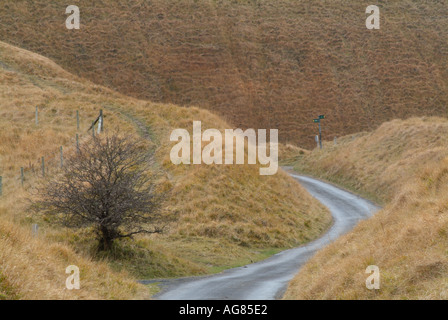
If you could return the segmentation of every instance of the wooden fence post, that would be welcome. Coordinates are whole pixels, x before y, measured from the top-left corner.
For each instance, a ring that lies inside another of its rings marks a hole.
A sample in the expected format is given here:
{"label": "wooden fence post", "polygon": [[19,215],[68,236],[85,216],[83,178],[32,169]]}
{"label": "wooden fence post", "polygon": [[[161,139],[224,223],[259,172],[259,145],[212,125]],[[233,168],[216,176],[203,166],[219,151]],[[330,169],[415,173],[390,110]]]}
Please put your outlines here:
{"label": "wooden fence post", "polygon": [[103,130],[103,122],[104,124],[103,117],[103,111],[101,108],[100,113],[98,120],[98,134],[100,134]]}
{"label": "wooden fence post", "polygon": [[63,148],[61,145],[60,150],[60,165],[62,169],[63,167]]}
{"label": "wooden fence post", "polygon": [[37,237],[38,235],[38,230],[39,228],[37,224],[33,224],[32,227],[32,232],[34,237]]}

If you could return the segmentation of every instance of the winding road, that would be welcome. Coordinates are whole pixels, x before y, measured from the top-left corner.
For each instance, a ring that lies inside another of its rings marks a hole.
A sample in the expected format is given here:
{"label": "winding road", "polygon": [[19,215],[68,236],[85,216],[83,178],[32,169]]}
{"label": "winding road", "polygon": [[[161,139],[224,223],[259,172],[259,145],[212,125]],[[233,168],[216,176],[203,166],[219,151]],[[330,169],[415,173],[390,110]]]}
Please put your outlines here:
{"label": "winding road", "polygon": [[[221,273],[209,276],[161,280],[157,280],[160,284],[162,291],[153,298],[164,300],[197,300],[220,299],[244,300],[248,299],[261,300],[277,299],[282,297],[287,287],[288,282],[292,279],[302,265],[318,250],[352,229],[360,220],[368,218],[380,208],[371,202],[339,188],[315,179],[290,173],[292,177],[296,179],[307,189],[309,193],[317,199],[331,211],[333,218],[333,225],[323,236],[303,246],[281,252],[265,260],[242,267],[227,270]],[[142,281],[142,283],[149,283],[155,281]]]}

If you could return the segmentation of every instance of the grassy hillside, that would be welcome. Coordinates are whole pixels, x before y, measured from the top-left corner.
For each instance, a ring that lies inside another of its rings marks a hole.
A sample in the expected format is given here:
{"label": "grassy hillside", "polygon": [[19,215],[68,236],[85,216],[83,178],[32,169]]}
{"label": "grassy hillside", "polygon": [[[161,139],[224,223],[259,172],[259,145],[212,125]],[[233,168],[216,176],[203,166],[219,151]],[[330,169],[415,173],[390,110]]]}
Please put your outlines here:
{"label": "grassy hillside", "polygon": [[81,8],[81,30],[70,31],[65,28],[65,2],[40,0],[30,1],[3,0],[0,5],[0,39],[49,57],[76,74],[129,95],[154,101],[205,107],[218,112],[234,127],[279,128],[282,141],[313,148],[316,128],[312,121],[319,113],[328,116],[322,132],[326,138],[372,129],[387,120],[417,116],[446,116],[448,74],[447,58],[448,50],[447,1],[416,2],[412,0],[384,1],[377,5],[381,8],[381,30],[370,31],[365,28],[365,8],[373,3],[366,1],[344,1],[242,0],[228,1],[206,0],[72,1]]}
{"label": "grassy hillside", "polygon": [[[363,222],[353,231],[318,253],[299,273],[291,283],[285,296],[288,299],[448,299],[448,244],[447,240],[448,222],[448,121],[440,118],[413,118],[405,121],[396,120],[383,124],[374,132],[360,134],[356,137],[347,136],[339,140],[339,145],[326,144],[323,151],[315,150],[297,162],[296,169],[335,182],[367,195],[376,195],[376,199],[384,204],[384,208],[371,219]],[[365,281],[368,275],[364,273],[367,265],[378,265],[381,275],[381,290],[366,290]]]}
{"label": "grassy hillside", "polygon": [[[134,283],[136,278],[180,276],[213,272],[263,258],[282,249],[297,245],[316,237],[328,227],[331,219],[328,211],[304,191],[297,182],[282,172],[274,176],[259,176],[258,166],[174,166],[168,158],[172,143],[168,141],[173,128],[191,128],[193,120],[202,120],[203,127],[227,128],[228,124],[218,117],[198,108],[183,108],[173,105],[158,104],[127,97],[72,75],[47,58],[0,42],[0,174],[3,178],[3,194],[0,198],[0,298],[106,298],[141,298],[148,295],[147,289]],[[132,241],[121,241],[112,253],[100,256],[94,254],[95,244],[89,232],[61,229],[50,224],[42,217],[34,215],[29,211],[29,199],[37,185],[44,181],[41,172],[41,157],[45,157],[47,179],[57,175],[59,163],[59,148],[63,145],[65,157],[75,150],[75,134],[79,134],[81,143],[92,138],[87,130],[100,109],[104,109],[106,130],[133,134],[156,152],[157,168],[164,172],[165,183],[174,189],[165,207],[176,217],[165,234],[150,237],[141,236]],[[69,292],[65,288],[65,268],[72,263],[81,269],[81,290]],[[39,223],[39,237],[32,237],[31,223]],[[39,106],[39,124],[35,126],[34,117],[35,106]],[[78,109],[81,117],[80,130],[76,129],[76,113]],[[21,186],[20,167],[24,167],[25,183]]]}

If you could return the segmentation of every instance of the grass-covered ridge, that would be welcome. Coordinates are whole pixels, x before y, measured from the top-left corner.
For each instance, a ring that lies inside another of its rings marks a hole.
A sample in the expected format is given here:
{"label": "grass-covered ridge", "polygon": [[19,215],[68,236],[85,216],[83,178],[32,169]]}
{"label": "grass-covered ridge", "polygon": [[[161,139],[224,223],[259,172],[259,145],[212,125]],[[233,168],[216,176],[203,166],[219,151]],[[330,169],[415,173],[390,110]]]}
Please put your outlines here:
{"label": "grass-covered ridge", "polygon": [[[205,110],[149,102],[127,97],[72,75],[47,58],[0,42],[0,127],[0,174],[3,178],[3,195],[0,199],[0,271],[11,290],[21,298],[114,298],[123,299],[146,297],[148,289],[135,283],[136,278],[168,277],[208,273],[261,259],[282,249],[298,245],[318,236],[327,228],[331,221],[328,211],[304,191],[298,183],[281,171],[276,176],[259,176],[258,166],[209,166],[205,165],[174,166],[169,159],[171,144],[168,137],[174,128],[191,128],[192,120],[201,120],[203,128],[229,128],[225,121]],[[173,196],[165,206],[178,218],[168,226],[166,234],[151,237],[136,237],[134,241],[123,241],[109,254],[98,257],[92,254],[94,245],[88,231],[72,231],[54,227],[41,217],[32,215],[28,208],[29,192],[41,181],[40,160],[44,155],[49,178],[56,173],[59,162],[59,147],[63,145],[66,156],[75,150],[75,134],[79,133],[81,142],[91,138],[88,129],[100,109],[104,109],[106,130],[119,130],[143,140],[149,149],[155,150],[158,168],[164,172],[165,180],[173,189]],[[65,288],[65,268],[71,264],[80,266],[82,290],[69,292]],[[39,223],[39,237],[32,238],[31,223]],[[34,107],[39,105],[39,126],[34,125]],[[23,189],[20,184],[20,166],[25,168],[25,184]],[[81,113],[81,129],[76,131],[76,109]],[[31,280],[38,278],[39,284]]]}

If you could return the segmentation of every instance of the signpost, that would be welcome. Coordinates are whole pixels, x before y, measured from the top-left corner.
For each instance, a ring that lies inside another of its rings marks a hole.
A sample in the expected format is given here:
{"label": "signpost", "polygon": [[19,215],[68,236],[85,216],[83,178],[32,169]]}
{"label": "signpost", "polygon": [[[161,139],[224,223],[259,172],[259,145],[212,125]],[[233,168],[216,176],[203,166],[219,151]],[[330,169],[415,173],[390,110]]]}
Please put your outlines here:
{"label": "signpost", "polygon": [[318,123],[319,127],[319,146],[321,150],[322,148],[322,136],[321,125],[321,121],[319,120],[325,119],[325,116],[323,115],[319,115],[317,119],[313,119],[314,124],[315,123]]}

